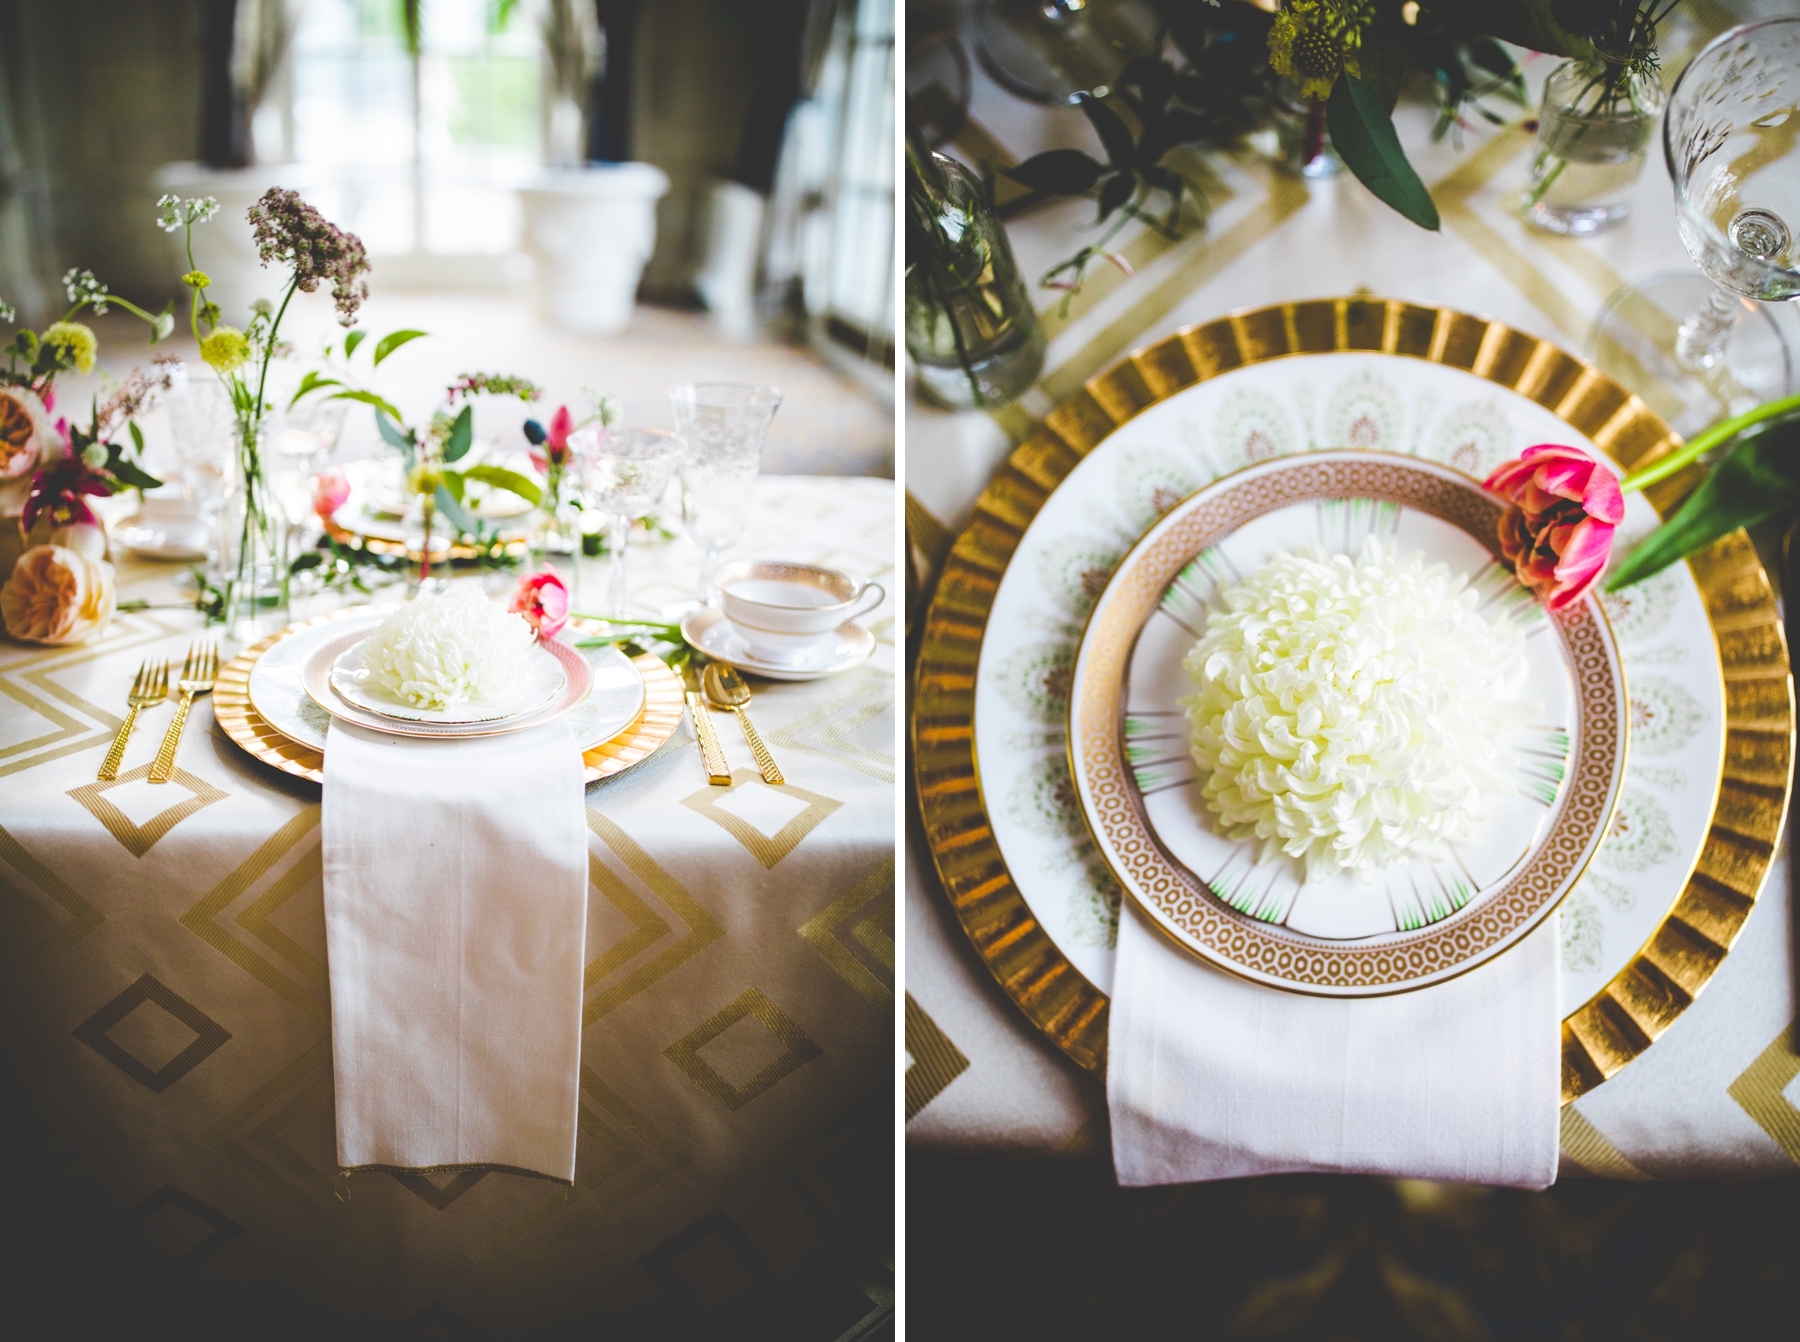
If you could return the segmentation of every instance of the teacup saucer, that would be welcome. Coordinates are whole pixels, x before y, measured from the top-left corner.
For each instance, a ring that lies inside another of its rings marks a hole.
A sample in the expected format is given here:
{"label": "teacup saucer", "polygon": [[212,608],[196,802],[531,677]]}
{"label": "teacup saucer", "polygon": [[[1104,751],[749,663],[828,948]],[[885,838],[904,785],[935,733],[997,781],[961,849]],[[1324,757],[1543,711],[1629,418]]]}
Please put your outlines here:
{"label": "teacup saucer", "polygon": [[801,658],[787,663],[772,663],[752,654],[741,636],[718,608],[704,607],[689,614],[680,622],[683,637],[706,656],[765,678],[787,681],[811,681],[850,670],[864,663],[873,653],[877,642],[871,631],[851,621],[840,625]]}

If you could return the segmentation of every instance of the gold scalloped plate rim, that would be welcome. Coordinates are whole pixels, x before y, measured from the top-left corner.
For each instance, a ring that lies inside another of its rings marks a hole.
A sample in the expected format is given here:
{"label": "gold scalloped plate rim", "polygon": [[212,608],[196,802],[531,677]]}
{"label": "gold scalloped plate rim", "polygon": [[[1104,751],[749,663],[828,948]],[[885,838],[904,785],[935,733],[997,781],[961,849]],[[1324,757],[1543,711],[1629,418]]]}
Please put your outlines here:
{"label": "gold scalloped plate rim", "polygon": [[[1638,398],[1592,366],[1547,341],[1475,315],[1396,300],[1340,297],[1246,309],[1179,330],[1120,359],[1060,402],[1016,448],[977,501],[973,519],[947,558],[926,616],[915,676],[911,729],[915,784],[928,844],[959,923],[1007,996],[1072,1060],[1098,1074],[1105,1069],[1108,998],[1079,972],[1039,925],[1010,876],[984,811],[974,756],[973,717],[975,674],[988,617],[1004,571],[1034,516],[1073,467],[1125,421],[1186,388],[1240,367],[1297,354],[1384,353],[1463,369],[1542,405],[1630,470],[1669,454],[1683,441]],[[1753,907],[1774,854],[1790,798],[1795,729],[1794,691],[1783,630],[1766,574],[1746,534],[1740,529],[1689,558],[1713,630],[1725,682],[1726,728],[1723,768],[1707,834],[1693,868],[1656,931],[1611,982],[1565,1017],[1562,1027],[1562,1097],[1565,1104],[1593,1089],[1646,1050],[1688,1007],[1724,961]],[[1663,517],[1704,475],[1691,466],[1645,492]]]}
{"label": "gold scalloped plate rim", "polygon": [[[286,736],[262,717],[250,703],[249,680],[256,661],[278,642],[302,630],[362,613],[370,607],[361,604],[295,623],[243,650],[219,671],[212,697],[215,719],[230,738],[250,755],[289,775],[322,784],[324,752]],[[680,722],[685,703],[679,678],[659,658],[647,653],[630,659],[645,683],[645,703],[628,728],[583,754],[584,780],[589,785],[622,772],[650,757],[672,738]]]}

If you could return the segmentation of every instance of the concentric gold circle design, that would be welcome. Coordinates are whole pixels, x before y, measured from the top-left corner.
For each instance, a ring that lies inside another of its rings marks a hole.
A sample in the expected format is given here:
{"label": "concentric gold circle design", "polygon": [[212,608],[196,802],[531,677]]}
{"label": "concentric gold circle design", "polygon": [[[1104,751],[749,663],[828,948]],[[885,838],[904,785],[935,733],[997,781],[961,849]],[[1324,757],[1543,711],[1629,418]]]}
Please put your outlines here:
{"label": "concentric gold circle design", "polygon": [[[1118,427],[1158,401],[1234,369],[1290,355],[1349,351],[1398,355],[1466,370],[1542,405],[1629,469],[1676,451],[1682,440],[1638,398],[1587,363],[1546,341],[1472,314],[1378,298],[1336,298],[1247,309],[1180,330],[1125,357],[1058,404],[1018,446],[978,500],[973,519],[951,550],[924,618],[910,718],[914,773],[924,830],[943,884],[964,931],[1009,998],[1074,1061],[1095,1072],[1105,1071],[1108,999],[1078,972],[1038,924],[1007,870],[983,806],[974,753],[974,681],[988,616],[1007,565],[1036,513],[1077,463]],[[1688,559],[1712,622],[1725,680],[1727,725],[1724,767],[1708,834],[1694,869],[1654,936],[1606,987],[1567,1016],[1562,1029],[1564,1102],[1594,1088],[1648,1048],[1690,1004],[1720,966],[1754,905],[1772,859],[1790,796],[1795,717],[1786,642],[1767,578],[1745,533],[1737,530]],[[1704,476],[1692,466],[1644,492],[1664,517]]]}
{"label": "concentric gold circle design", "polygon": [[[251,755],[285,773],[322,784],[324,753],[312,746],[291,739],[267,722],[254,708],[249,698],[249,678],[258,659],[279,641],[318,624],[364,614],[368,606],[353,606],[293,624],[246,649],[219,671],[212,697],[214,716],[225,733]],[[672,737],[681,719],[684,702],[680,680],[659,658],[647,653],[630,659],[645,683],[645,701],[637,717],[623,732],[583,754],[585,782],[590,784],[623,771],[646,759]]]}
{"label": "concentric gold circle design", "polygon": [[1543,837],[1511,880],[1460,912],[1425,929],[1375,942],[1325,942],[1244,915],[1214,896],[1196,875],[1173,860],[1156,840],[1126,762],[1122,712],[1130,660],[1140,632],[1176,576],[1196,555],[1221,543],[1255,517],[1319,499],[1368,498],[1439,518],[1479,540],[1497,559],[1500,504],[1465,475],[1435,463],[1370,451],[1324,451],[1284,464],[1253,467],[1203,490],[1168,514],[1121,562],[1093,611],[1079,650],[1070,715],[1071,771],[1101,846],[1119,881],[1181,945],[1226,969],[1269,984],[1327,995],[1354,996],[1403,991],[1465,971],[1509,947],[1546,917],[1578,878],[1604,837],[1625,766],[1625,678],[1593,595],[1551,619],[1576,685],[1576,759]]}

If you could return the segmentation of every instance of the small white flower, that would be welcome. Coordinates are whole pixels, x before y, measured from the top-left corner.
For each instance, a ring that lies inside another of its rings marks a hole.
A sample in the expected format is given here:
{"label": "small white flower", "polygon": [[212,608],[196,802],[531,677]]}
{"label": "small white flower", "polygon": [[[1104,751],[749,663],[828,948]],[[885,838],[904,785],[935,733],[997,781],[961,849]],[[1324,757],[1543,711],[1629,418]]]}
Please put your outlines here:
{"label": "small white flower", "polygon": [[84,464],[92,469],[99,469],[105,466],[109,455],[106,445],[97,441],[88,444],[82,451],[81,457]]}

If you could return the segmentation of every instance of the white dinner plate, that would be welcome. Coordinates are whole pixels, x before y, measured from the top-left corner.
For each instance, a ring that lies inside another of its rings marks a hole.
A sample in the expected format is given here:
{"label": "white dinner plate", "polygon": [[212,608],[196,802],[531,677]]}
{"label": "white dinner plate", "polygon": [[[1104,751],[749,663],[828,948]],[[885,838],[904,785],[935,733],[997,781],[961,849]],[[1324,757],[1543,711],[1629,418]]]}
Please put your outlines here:
{"label": "white dinner plate", "polygon": [[[1588,595],[1553,617],[1496,560],[1501,503],[1453,467],[1392,454],[1351,449],[1280,458],[1229,475],[1171,508],[1126,555],[1094,605],[1075,660],[1068,721],[1073,782],[1102,857],[1125,889],[1177,942],[1225,969],[1269,985],[1322,995],[1367,996],[1418,988],[1467,970],[1516,944],[1570,892],[1604,839],[1624,776],[1628,706],[1619,655],[1596,597]],[[1259,840],[1225,837],[1205,803],[1183,702],[1196,691],[1183,663],[1227,589],[1278,553],[1315,545],[1328,554],[1357,554],[1372,536],[1403,557],[1417,552],[1467,579],[1485,615],[1515,620],[1523,631],[1528,677],[1518,697],[1539,704],[1530,724],[1506,733],[1500,744],[1514,759],[1511,795],[1483,795],[1487,817],[1442,859],[1412,859],[1360,879],[1350,872],[1307,878],[1293,858],[1261,860]]]}
{"label": "white dinner plate", "polygon": [[[303,671],[319,649],[347,633],[368,634],[395,606],[372,607],[366,615],[324,622],[279,640],[258,659],[249,679],[248,694],[257,713],[284,736],[323,751],[332,716],[309,696],[303,683]],[[569,726],[579,749],[588,752],[629,728],[645,707],[644,681],[627,656],[614,647],[578,649],[590,665],[591,683],[586,698],[568,713]]]}

